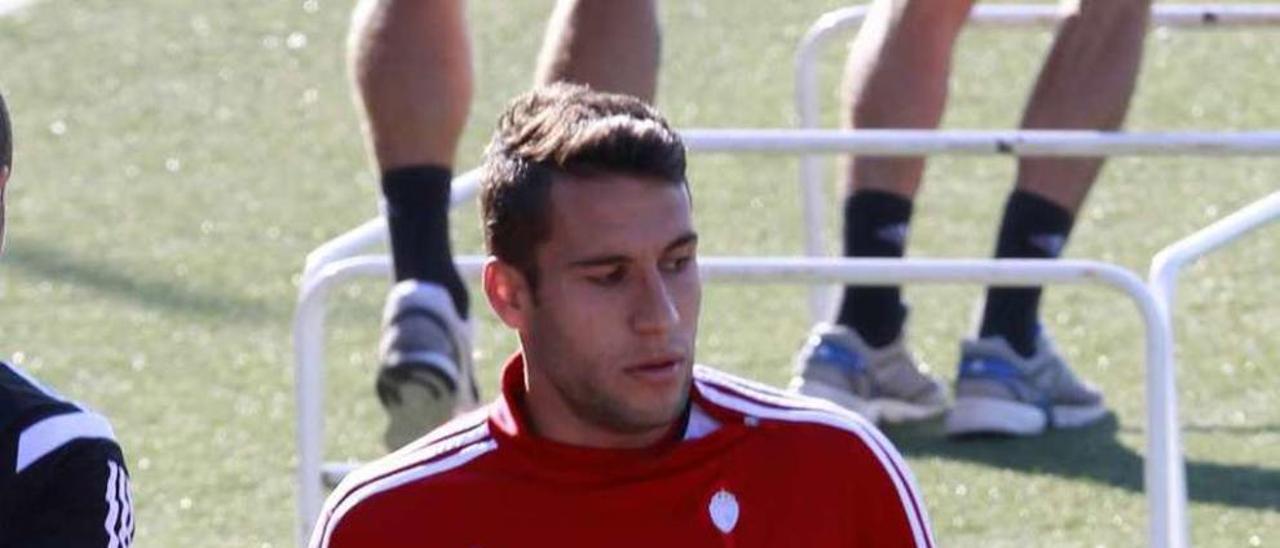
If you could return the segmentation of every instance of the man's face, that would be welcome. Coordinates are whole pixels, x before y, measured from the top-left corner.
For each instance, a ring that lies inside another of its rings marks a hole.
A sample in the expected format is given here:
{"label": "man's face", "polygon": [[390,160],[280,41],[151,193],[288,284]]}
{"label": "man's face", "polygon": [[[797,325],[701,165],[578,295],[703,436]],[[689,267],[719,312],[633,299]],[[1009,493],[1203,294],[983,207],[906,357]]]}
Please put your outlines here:
{"label": "man's face", "polygon": [[696,263],[696,236],[692,226],[690,198],[684,186],[622,175],[606,175],[587,179],[560,179],[551,186],[551,236],[535,251],[539,281],[521,338],[529,365],[530,397],[548,398],[589,429],[626,436],[667,429],[687,407],[701,292]]}

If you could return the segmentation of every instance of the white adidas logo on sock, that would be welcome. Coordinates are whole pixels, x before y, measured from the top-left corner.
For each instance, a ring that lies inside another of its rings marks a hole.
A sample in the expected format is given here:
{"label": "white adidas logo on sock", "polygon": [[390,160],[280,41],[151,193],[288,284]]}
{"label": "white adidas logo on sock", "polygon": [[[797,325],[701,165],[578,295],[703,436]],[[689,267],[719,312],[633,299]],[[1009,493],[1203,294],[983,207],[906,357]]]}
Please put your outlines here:
{"label": "white adidas logo on sock", "polygon": [[1037,234],[1029,237],[1029,242],[1033,245],[1052,257],[1058,257],[1066,243],[1066,237],[1060,234]]}
{"label": "white adidas logo on sock", "polygon": [[894,223],[896,224],[887,225],[878,229],[875,233],[876,237],[884,241],[892,243],[900,247],[903,247],[909,231],[909,225],[906,223]]}

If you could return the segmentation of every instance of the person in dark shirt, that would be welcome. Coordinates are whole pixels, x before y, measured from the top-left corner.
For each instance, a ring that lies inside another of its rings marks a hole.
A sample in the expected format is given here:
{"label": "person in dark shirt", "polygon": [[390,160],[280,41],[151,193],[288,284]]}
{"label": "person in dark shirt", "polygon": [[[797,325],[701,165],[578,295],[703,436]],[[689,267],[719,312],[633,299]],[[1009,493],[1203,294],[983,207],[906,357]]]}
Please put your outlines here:
{"label": "person in dark shirt", "polygon": [[[132,545],[134,525],[128,473],[121,450],[106,419],[62,397],[13,365],[0,361],[0,548],[72,548],[91,547],[124,548]],[[0,253],[4,242],[4,198],[12,164],[12,135],[4,100],[0,95]]]}

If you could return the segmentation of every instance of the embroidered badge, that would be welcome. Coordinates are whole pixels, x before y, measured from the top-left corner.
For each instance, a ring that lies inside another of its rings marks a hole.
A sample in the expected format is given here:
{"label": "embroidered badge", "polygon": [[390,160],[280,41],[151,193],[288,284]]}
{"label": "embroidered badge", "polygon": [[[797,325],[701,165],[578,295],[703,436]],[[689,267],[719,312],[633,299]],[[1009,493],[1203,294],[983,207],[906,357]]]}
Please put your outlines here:
{"label": "embroidered badge", "polygon": [[734,529],[739,517],[739,505],[734,495],[727,490],[721,489],[712,496],[708,509],[713,524],[723,533],[728,534]]}

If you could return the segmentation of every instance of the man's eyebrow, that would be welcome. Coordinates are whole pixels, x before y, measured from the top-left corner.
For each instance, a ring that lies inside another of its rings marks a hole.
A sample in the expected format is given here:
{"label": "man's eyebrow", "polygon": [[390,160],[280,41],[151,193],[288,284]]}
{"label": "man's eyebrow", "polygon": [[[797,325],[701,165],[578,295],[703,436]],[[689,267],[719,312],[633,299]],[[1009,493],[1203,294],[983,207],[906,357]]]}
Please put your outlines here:
{"label": "man's eyebrow", "polygon": [[[591,257],[572,261],[568,264],[572,268],[588,268],[592,267],[613,265],[631,262],[632,258],[625,255],[616,254]],[[696,243],[698,239],[698,235],[691,231],[676,238],[664,248],[664,252],[670,252],[676,249],[688,246]]]}
{"label": "man's eyebrow", "polygon": [[586,268],[619,264],[630,262],[630,258],[624,255],[604,255],[606,256],[590,257],[570,262],[569,266],[573,268]]}
{"label": "man's eyebrow", "polygon": [[670,252],[669,251],[694,244],[698,241],[698,235],[694,232],[690,231],[677,238],[667,245],[664,251]]}

